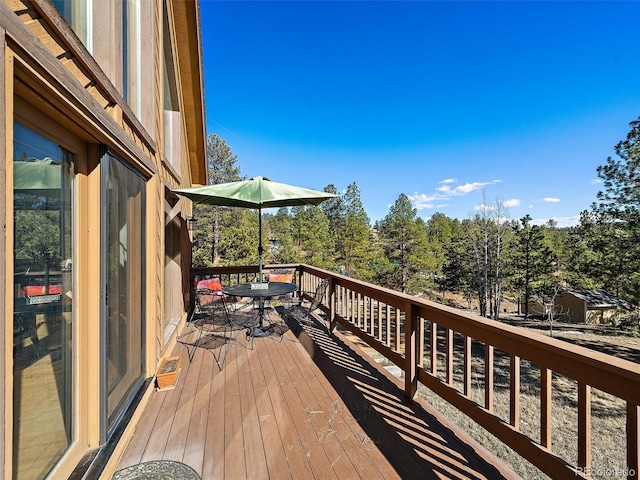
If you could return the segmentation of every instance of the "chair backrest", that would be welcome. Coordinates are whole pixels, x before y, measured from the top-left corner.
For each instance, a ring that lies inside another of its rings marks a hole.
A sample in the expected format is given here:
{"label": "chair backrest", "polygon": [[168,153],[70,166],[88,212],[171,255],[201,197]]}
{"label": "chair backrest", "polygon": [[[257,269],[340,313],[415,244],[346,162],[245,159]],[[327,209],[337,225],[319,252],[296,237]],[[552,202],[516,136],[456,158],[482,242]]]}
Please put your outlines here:
{"label": "chair backrest", "polygon": [[195,286],[195,294],[196,304],[201,310],[218,305],[223,302],[224,296],[221,291],[222,289],[220,278],[211,278],[198,281]]}
{"label": "chair backrest", "polygon": [[217,291],[222,290],[222,287],[220,278],[210,278],[198,281],[197,281],[195,286],[196,290],[205,289]]}
{"label": "chair backrest", "polygon": [[292,283],[293,279],[293,275],[292,273],[282,274],[276,274],[270,273],[268,276],[268,281],[271,282],[275,282]]}
{"label": "chair backrest", "polygon": [[315,292],[314,297],[311,302],[309,309],[309,314],[315,310],[319,307],[322,302],[323,298],[326,293],[327,288],[329,283],[328,279],[322,279],[318,285]]}

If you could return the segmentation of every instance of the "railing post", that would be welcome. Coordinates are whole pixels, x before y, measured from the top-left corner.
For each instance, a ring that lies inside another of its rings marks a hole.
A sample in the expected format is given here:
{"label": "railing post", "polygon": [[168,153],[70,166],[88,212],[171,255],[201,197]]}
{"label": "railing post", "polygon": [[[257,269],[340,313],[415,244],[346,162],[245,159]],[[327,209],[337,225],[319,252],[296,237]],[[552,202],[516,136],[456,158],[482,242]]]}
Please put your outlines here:
{"label": "railing post", "polygon": [[640,421],[639,411],[640,407],[629,402],[627,402],[627,466],[627,478],[637,480],[639,477],[638,470],[640,466],[639,464],[640,450],[640,430],[639,419]]}
{"label": "railing post", "polygon": [[590,443],[591,439],[591,386],[578,381],[578,467],[584,471],[591,468],[591,447]]}
{"label": "railing post", "polygon": [[417,325],[418,310],[417,306],[410,302],[405,302],[405,330],[404,334],[405,366],[405,395],[408,399],[412,399],[415,395],[417,391],[417,381],[418,383],[417,370]]}
{"label": "railing post", "polygon": [[329,333],[333,332],[336,322],[336,307],[335,288],[335,284],[334,280],[331,276],[329,279],[328,291],[329,311],[330,309],[329,316]]}

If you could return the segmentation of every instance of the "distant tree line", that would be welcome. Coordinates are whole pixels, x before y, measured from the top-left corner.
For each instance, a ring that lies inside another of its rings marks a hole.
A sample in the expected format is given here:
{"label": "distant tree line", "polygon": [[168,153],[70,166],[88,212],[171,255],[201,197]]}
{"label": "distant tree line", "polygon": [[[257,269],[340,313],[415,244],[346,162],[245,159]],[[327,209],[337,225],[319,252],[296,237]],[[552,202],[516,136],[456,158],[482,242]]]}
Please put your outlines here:
{"label": "distant tree line", "polygon": [[[282,208],[274,212],[263,212],[264,263],[307,263],[410,294],[424,295],[443,302],[448,291],[464,295],[470,309],[472,302],[477,304],[481,315],[498,319],[503,297],[522,298],[525,316],[531,299],[545,300],[562,289],[603,288],[637,306],[640,302],[640,122],[633,121],[628,136],[615,147],[617,158],[609,158],[596,171],[604,187],[591,207],[582,212],[579,225],[561,229],[553,219],[542,225],[533,225],[531,215],[512,220],[501,198],[484,202],[471,218],[458,220],[437,212],[426,220],[420,217],[407,195],[401,193],[384,218],[372,224],[363,206],[356,182],[350,183],[341,194],[334,184],[327,185],[323,190],[340,195],[317,206]],[[196,266],[257,264],[258,223],[256,211],[238,208],[195,206],[198,228],[194,234],[193,261]],[[210,184],[243,180],[237,158],[223,139],[213,133],[208,138],[207,152]]]}

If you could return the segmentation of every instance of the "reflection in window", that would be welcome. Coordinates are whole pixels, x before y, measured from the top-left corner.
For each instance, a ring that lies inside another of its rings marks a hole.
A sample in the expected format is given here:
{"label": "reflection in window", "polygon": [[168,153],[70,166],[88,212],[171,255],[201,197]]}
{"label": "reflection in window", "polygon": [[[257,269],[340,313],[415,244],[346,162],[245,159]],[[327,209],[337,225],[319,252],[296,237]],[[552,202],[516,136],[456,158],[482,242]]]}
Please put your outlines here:
{"label": "reflection in window", "polygon": [[106,397],[106,424],[109,434],[117,424],[119,417],[129,404],[143,379],[144,354],[145,284],[145,216],[145,180],[114,157],[108,154],[102,159],[103,179],[103,189],[102,250],[104,254],[103,285],[107,299],[103,319],[103,333],[106,343],[106,350],[103,354],[103,379]]}
{"label": "reflection in window", "polygon": [[53,3],[76,34],[90,52],[92,51],[91,38],[90,31],[91,33],[91,0],[53,0]]}
{"label": "reflection in window", "polygon": [[141,90],[140,79],[141,77],[140,66],[141,39],[139,22],[140,18],[140,2],[137,0],[122,0],[122,21],[123,41],[122,45],[123,97],[127,102],[133,112],[140,117],[140,106]]}
{"label": "reflection in window", "polygon": [[181,121],[179,107],[178,86],[176,78],[176,66],[173,53],[173,47],[166,2],[163,2],[163,83],[164,87],[163,91],[164,105],[164,157],[173,167],[178,174],[180,174],[180,148],[181,142],[180,131],[180,125]]}
{"label": "reflection in window", "polygon": [[14,128],[14,290],[13,353],[13,478],[41,479],[45,477],[72,442],[72,345],[73,321],[72,301],[73,293],[72,269],[73,247],[73,174],[74,156],[49,140],[16,122]]}

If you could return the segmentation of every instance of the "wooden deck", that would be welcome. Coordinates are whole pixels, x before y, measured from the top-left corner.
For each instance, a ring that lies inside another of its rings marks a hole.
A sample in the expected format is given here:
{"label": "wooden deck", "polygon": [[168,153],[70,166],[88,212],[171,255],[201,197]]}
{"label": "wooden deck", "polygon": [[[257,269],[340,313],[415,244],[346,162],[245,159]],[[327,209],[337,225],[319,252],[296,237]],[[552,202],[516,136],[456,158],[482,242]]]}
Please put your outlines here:
{"label": "wooden deck", "polygon": [[185,346],[179,344],[173,354],[183,355],[183,368],[175,389],[154,392],[136,428],[135,434],[117,469],[152,460],[172,460],[185,463],[197,471],[203,479],[359,479],[374,480],[447,478],[480,480],[518,477],[474,444],[460,440],[467,437],[444,426],[428,406],[406,401],[391,377],[339,334],[328,336],[319,323],[303,328],[289,316],[286,325],[273,309],[270,317],[285,327],[283,337],[256,338],[253,344],[245,343],[244,331],[238,331],[234,342],[229,345],[221,372],[213,355],[222,353],[225,347],[211,343],[213,350],[198,348],[190,364]]}

